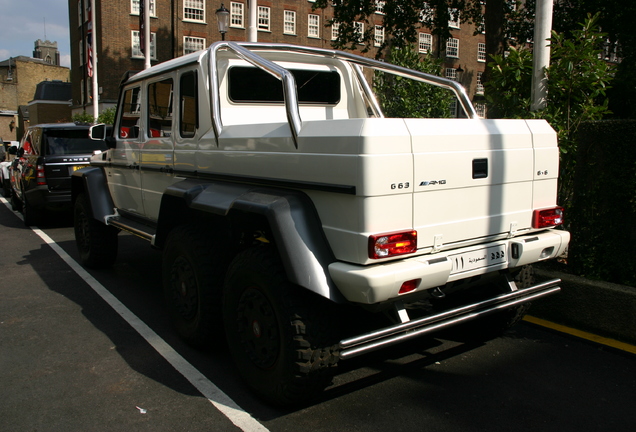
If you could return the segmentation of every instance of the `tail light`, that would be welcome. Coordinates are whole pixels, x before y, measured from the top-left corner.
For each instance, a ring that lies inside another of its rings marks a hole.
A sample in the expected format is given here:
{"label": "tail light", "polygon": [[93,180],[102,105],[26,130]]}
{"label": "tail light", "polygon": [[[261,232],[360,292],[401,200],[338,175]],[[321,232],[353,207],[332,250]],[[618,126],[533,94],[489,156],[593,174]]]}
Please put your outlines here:
{"label": "tail light", "polygon": [[547,228],[557,226],[563,224],[564,209],[561,207],[548,208],[550,209],[535,210],[533,214],[533,218],[532,225],[533,228]]}
{"label": "tail light", "polygon": [[37,165],[36,170],[36,179],[37,185],[47,185],[45,176],[44,167],[43,165]]}
{"label": "tail light", "polygon": [[378,259],[385,258],[412,253],[417,250],[417,231],[412,230],[408,231],[373,235],[369,237],[369,257],[372,259]]}

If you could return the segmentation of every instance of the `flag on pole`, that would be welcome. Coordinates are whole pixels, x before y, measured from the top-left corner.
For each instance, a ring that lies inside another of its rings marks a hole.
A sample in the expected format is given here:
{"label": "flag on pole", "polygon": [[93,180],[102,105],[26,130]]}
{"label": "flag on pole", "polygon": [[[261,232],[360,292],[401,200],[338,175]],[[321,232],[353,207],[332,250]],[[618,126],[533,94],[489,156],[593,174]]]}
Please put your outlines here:
{"label": "flag on pole", "polygon": [[90,4],[89,2],[87,9],[87,16],[88,20],[87,25],[87,40],[86,44],[87,50],[86,56],[87,60],[87,71],[88,77],[93,77],[92,52],[92,32],[93,28],[92,23],[92,13]]}
{"label": "flag on pole", "polygon": [[140,28],[139,33],[140,51],[145,54],[145,9],[144,0],[139,0],[139,26]]}

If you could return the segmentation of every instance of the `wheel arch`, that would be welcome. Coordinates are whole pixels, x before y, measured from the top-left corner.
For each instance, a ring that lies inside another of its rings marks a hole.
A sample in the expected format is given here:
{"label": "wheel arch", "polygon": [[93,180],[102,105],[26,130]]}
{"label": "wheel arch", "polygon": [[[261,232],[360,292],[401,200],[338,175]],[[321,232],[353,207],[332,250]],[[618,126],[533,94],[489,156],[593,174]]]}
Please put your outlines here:
{"label": "wheel arch", "polygon": [[290,282],[307,289],[336,302],[343,302],[344,299],[329,276],[328,265],[336,260],[324,234],[319,216],[310,198],[300,191],[264,187],[252,185],[191,179],[187,179],[170,186],[164,193],[160,208],[155,242],[155,246],[162,248],[171,229],[181,223],[187,223],[204,217],[209,219],[211,223],[219,223],[223,229],[240,230],[242,224],[249,223],[257,226],[262,223],[267,225]]}
{"label": "wheel arch", "polygon": [[71,195],[72,205],[74,205],[77,198],[81,193],[85,193],[90,204],[93,217],[103,223],[106,216],[114,215],[114,204],[108,188],[107,183],[103,169],[96,167],[87,167],[73,173],[71,180]]}

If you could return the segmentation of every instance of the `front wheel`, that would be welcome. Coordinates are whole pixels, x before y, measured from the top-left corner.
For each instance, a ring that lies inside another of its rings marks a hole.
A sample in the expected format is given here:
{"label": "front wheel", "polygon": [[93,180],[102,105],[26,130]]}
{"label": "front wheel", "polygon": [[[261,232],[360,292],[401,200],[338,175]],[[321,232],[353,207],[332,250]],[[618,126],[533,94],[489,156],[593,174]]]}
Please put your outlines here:
{"label": "front wheel", "polygon": [[80,262],[85,266],[89,268],[106,268],[112,266],[116,260],[118,244],[118,229],[104,224],[93,218],[92,212],[88,198],[85,194],[80,194],[75,201],[74,210],[74,228],[76,243],[80,256]]}
{"label": "front wheel", "polygon": [[240,253],[233,261],[228,271],[224,289],[223,313],[226,335],[230,351],[244,381],[260,396],[273,404],[286,406],[301,404],[314,397],[330,384],[337,359],[337,351],[335,347],[337,325],[331,304],[321,298],[309,298],[310,294],[288,282],[285,272],[275,250],[265,246],[258,246]]}

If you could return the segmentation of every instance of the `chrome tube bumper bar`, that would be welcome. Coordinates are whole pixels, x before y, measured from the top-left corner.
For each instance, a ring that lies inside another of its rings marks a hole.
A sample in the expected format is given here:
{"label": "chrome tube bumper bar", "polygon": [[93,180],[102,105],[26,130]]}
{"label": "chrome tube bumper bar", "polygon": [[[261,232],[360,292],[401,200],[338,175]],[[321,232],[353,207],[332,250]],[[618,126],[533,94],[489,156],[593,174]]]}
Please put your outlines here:
{"label": "chrome tube bumper bar", "polygon": [[505,293],[492,298],[433,315],[406,322],[358,336],[342,340],[339,344],[340,352],[339,357],[343,360],[399,343],[436,331],[523,303],[556,293],[560,290],[560,279],[553,279],[530,287]]}

